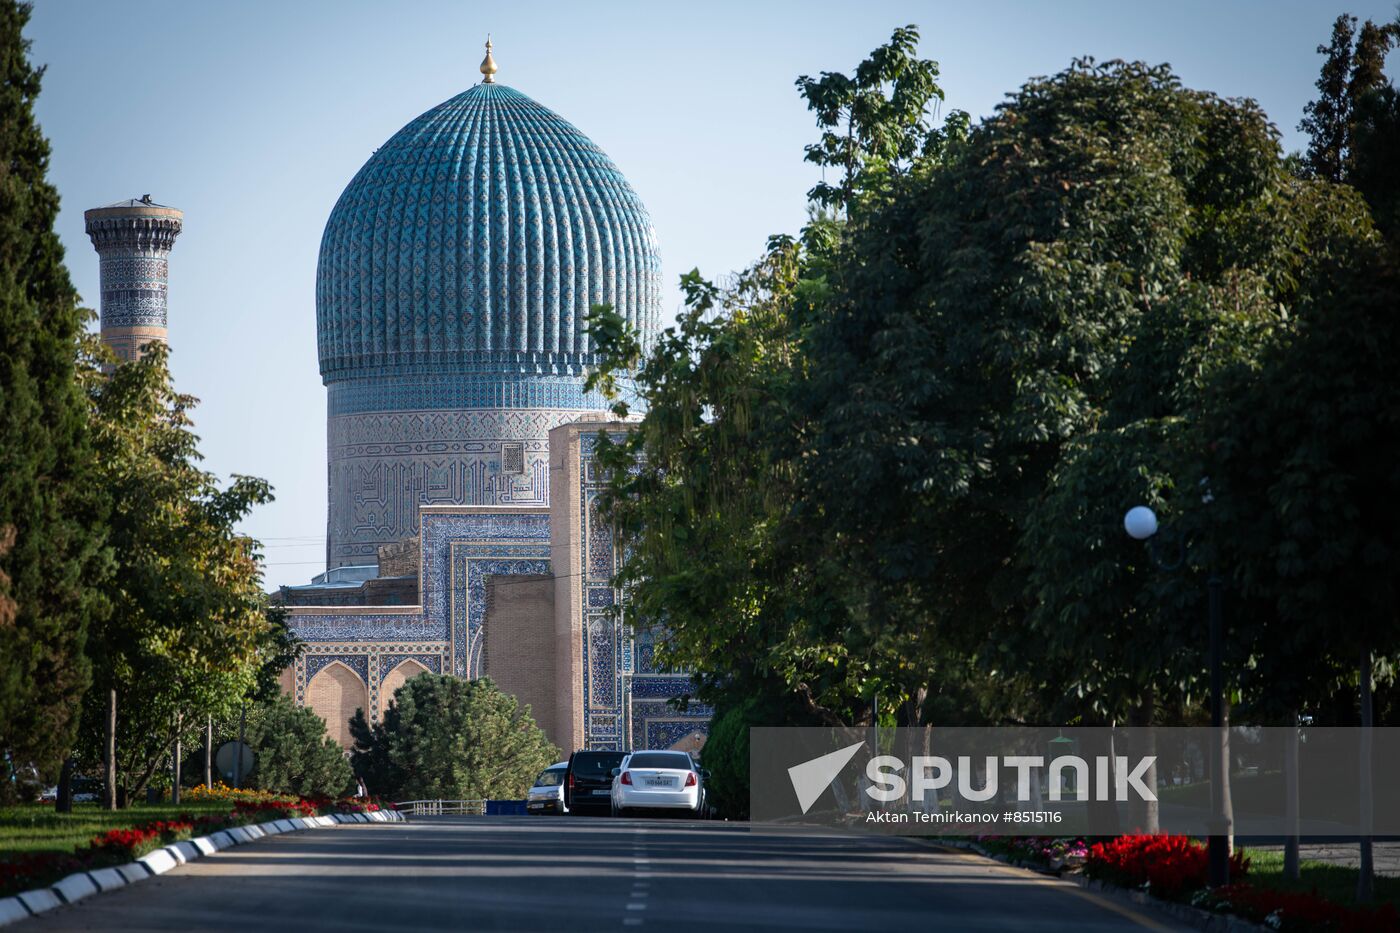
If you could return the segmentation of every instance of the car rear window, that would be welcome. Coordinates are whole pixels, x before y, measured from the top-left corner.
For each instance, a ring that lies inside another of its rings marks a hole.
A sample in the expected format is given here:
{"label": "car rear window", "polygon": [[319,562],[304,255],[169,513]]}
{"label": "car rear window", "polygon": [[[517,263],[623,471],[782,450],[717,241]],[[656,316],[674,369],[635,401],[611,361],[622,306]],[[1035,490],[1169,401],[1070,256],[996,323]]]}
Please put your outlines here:
{"label": "car rear window", "polygon": [[535,782],[535,786],[544,787],[557,786],[562,783],[566,768],[560,768],[556,769],[552,768],[546,770],[539,775]]}
{"label": "car rear window", "polygon": [[628,763],[628,767],[643,768],[658,768],[691,770],[692,762],[688,755],[677,752],[643,752],[632,755]]}
{"label": "car rear window", "polygon": [[624,756],[622,752],[593,752],[589,753],[575,753],[571,766],[575,773],[587,777],[605,777],[610,776],[612,769],[619,766]]}

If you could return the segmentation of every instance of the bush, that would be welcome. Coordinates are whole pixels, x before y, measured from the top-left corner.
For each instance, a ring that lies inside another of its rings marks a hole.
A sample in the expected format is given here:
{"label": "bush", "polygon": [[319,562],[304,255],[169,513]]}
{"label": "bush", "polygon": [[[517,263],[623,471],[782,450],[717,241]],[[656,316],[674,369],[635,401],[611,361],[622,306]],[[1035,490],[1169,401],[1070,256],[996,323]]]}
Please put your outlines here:
{"label": "bush", "polygon": [[327,734],[324,721],[310,708],[298,707],[284,694],[254,708],[247,724],[247,742],[254,755],[254,769],[249,779],[268,791],[303,796],[334,796],[348,793],[353,783],[353,775],[344,749]]}
{"label": "bush", "polygon": [[361,714],[350,722],[356,744],[352,755],[355,771],[365,777],[371,792],[400,799],[522,799],[537,774],[560,756],[533,720],[529,710],[486,678],[467,681],[447,675],[420,674],[398,690],[379,724],[368,725]]}
{"label": "bush", "polygon": [[[1130,888],[1145,888],[1154,896],[1169,900],[1179,900],[1207,886],[1208,868],[1206,847],[1190,837],[1162,835],[1126,835],[1090,846],[1083,868],[1085,876]],[[1243,877],[1248,871],[1249,861],[1240,850],[1232,855],[1230,867],[1231,877]]]}
{"label": "bush", "polygon": [[759,701],[751,699],[720,713],[712,722],[702,753],[704,767],[710,772],[707,790],[709,802],[724,819],[746,820],[749,815],[750,787],[749,762],[749,729],[753,721]]}

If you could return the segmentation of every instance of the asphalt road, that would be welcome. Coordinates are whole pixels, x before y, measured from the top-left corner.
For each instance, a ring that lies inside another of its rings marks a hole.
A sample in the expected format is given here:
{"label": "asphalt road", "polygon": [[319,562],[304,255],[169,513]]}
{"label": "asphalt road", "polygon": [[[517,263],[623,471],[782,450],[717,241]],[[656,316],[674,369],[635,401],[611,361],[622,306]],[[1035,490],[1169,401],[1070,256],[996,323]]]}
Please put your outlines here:
{"label": "asphalt road", "polygon": [[436,817],[401,825],[359,825],[277,836],[216,854],[115,892],[97,895],[13,927],[17,930],[235,930],[246,931],[601,930],[752,930],[1095,931],[1187,929],[1071,885],[960,852],[934,849],[905,839],[785,831],[738,824],[596,818]]}

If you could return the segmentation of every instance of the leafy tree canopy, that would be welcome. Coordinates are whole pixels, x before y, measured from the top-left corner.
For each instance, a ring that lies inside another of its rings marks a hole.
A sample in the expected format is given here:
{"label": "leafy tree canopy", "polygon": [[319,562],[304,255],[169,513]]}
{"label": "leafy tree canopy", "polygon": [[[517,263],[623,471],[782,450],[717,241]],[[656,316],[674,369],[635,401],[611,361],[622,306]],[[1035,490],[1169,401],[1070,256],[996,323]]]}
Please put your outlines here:
{"label": "leafy tree canopy", "polygon": [[529,710],[486,678],[468,681],[448,675],[420,674],[398,690],[379,724],[368,725],[361,710],[350,723],[355,742],[351,763],[374,794],[404,799],[522,799],[537,774],[560,755],[533,720]]}
{"label": "leafy tree canopy", "polygon": [[227,718],[256,686],[258,672],[270,655],[280,653],[285,633],[265,613],[257,544],[235,530],[253,507],[271,500],[270,486],[258,478],[236,476],[225,488],[198,465],[200,457],[189,414],[196,400],[173,389],[167,365],[167,347],[150,343],[142,359],[87,373],[92,412],[92,432],[100,489],[109,502],[109,538],[118,566],[106,592],[114,612],[91,633],[89,648],[96,677],[85,706],[89,749],[102,747],[110,693],[116,690],[118,710],[117,783],[133,794],[145,786],[183,729],[193,739],[206,717]]}

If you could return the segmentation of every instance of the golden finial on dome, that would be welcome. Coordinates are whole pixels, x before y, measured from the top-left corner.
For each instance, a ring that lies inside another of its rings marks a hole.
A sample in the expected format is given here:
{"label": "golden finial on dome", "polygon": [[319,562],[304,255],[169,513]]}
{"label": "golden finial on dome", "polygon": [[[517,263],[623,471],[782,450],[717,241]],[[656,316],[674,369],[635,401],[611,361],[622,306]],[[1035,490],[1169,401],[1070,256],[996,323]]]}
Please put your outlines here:
{"label": "golden finial on dome", "polygon": [[486,54],[480,66],[480,71],[484,76],[483,83],[495,83],[494,75],[498,72],[498,68],[491,54],[492,45],[489,35],[485,44]]}

